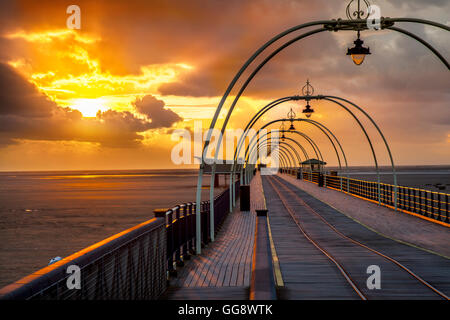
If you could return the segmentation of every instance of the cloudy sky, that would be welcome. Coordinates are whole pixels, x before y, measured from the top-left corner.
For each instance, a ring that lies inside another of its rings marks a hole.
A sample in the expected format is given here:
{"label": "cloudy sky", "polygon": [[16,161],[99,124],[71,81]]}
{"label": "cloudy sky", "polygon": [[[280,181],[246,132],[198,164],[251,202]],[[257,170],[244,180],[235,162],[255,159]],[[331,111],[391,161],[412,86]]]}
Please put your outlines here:
{"label": "cloudy sky", "polygon": [[[215,109],[228,84],[240,67],[257,48],[270,38],[287,28],[310,21],[344,17],[347,1],[335,0],[298,1],[278,0],[253,0],[79,1],[7,1],[1,2],[0,19],[0,170],[129,169],[164,168],[176,167],[170,160],[171,149],[177,143],[171,139],[171,133],[178,128],[192,129],[196,120],[208,126]],[[261,70],[245,92],[230,120],[230,128],[242,128],[257,110],[274,99],[299,93],[306,80],[310,79],[317,93],[335,95],[347,98],[362,106],[376,121],[388,139],[396,162],[401,165],[450,164],[449,71],[430,51],[416,41],[391,31],[366,31],[361,36],[372,52],[361,66],[355,66],[345,53],[356,38],[354,32],[322,33],[297,43],[282,52]],[[312,118],[328,126],[340,139],[351,165],[372,165],[370,150],[354,120],[333,104],[313,101],[312,105],[316,111]],[[379,0],[371,2],[380,6],[382,15],[390,17],[414,17],[437,21],[449,26],[450,1],[446,0]],[[449,60],[450,44],[448,32],[431,27],[400,23],[400,27],[410,30],[427,40]],[[297,127],[317,142],[326,160],[331,164],[337,164],[331,146],[318,130],[305,124]],[[305,102],[292,102],[271,111],[259,124],[285,116],[291,107],[299,116]],[[81,9],[81,30],[67,29],[67,6],[77,4]],[[382,164],[388,164],[388,158],[379,138],[367,122],[362,122],[367,125]]]}

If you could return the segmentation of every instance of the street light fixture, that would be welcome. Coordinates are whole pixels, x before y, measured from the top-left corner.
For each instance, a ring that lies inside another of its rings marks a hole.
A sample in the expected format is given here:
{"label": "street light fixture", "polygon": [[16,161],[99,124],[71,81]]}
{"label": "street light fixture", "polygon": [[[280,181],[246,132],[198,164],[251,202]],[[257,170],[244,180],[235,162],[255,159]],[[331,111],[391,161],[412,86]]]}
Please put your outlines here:
{"label": "street light fixture", "polygon": [[309,102],[307,102],[307,106],[306,104],[305,109],[303,109],[302,113],[305,114],[306,117],[309,118],[311,117],[312,113],[314,113],[314,111],[310,105],[309,106]]}
{"label": "street light fixture", "polygon": [[296,116],[295,112],[291,109],[293,108],[291,108],[287,115],[287,118],[290,120],[291,124],[289,128],[289,131],[291,131],[295,130],[295,128],[293,124],[295,117],[296,119]]}
{"label": "street light fixture", "polygon": [[358,37],[354,42],[355,46],[352,48],[348,48],[347,55],[350,55],[353,61],[356,65],[361,65],[364,61],[366,55],[370,55],[371,54],[370,49],[369,47],[363,47],[363,43],[365,42],[360,39],[360,31],[358,31]]}
{"label": "street light fixture", "polygon": [[303,96],[305,96],[305,100],[307,104],[303,110],[302,113],[309,119],[314,111],[310,105],[309,106],[309,101],[312,99],[308,98],[314,94],[314,89],[312,85],[310,83],[308,78],[306,84],[302,89]]}
{"label": "street light fixture", "polygon": [[283,121],[280,127],[279,131],[283,132],[282,133],[281,140],[284,141],[285,141],[285,128],[284,121]]}

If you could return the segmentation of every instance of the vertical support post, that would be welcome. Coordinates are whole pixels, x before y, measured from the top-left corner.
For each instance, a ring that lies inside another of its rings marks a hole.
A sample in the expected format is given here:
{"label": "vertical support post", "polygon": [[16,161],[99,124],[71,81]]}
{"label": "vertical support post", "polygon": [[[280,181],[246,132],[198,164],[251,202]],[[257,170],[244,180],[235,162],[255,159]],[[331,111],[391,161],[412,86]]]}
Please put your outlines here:
{"label": "vertical support post", "polygon": [[[215,203],[214,194],[214,186],[213,186],[216,174],[216,165],[215,161],[212,165],[211,175],[211,179],[209,201],[209,220],[214,226],[214,201]],[[214,229],[212,232],[212,237],[210,233],[210,240],[213,241],[214,241]]]}
{"label": "vertical support post", "polygon": [[200,254],[201,252],[201,192],[202,188],[203,168],[203,164],[201,164],[199,171],[199,172],[196,195],[196,242],[195,240],[196,246],[196,254]]}
{"label": "vertical support post", "polygon": [[167,222],[168,225],[167,230],[167,247],[168,263],[168,267],[169,275],[172,276],[176,276],[177,272],[174,268],[173,254],[174,248],[174,244],[173,215],[173,211],[169,210],[167,217],[168,221]]}
{"label": "vertical support post", "polygon": [[443,211],[441,207],[441,197],[439,192],[437,195],[438,211],[438,220],[442,221],[444,220],[443,218],[442,211]]}
{"label": "vertical support post", "polygon": [[449,203],[448,194],[446,194],[445,199],[446,197],[445,203],[446,201],[446,222],[449,223],[449,206],[448,208]]}
{"label": "vertical support post", "polygon": [[178,205],[175,212],[176,220],[176,222],[174,231],[174,235],[175,241],[174,241],[176,253],[175,255],[176,257],[176,265],[180,267],[184,266],[184,263],[181,258],[181,243],[183,238],[182,235],[182,231],[183,227],[181,223],[180,207]]}
{"label": "vertical support post", "polygon": [[229,193],[229,212],[231,213],[233,209],[233,205],[234,187],[234,176],[232,171],[231,170],[230,174]]}

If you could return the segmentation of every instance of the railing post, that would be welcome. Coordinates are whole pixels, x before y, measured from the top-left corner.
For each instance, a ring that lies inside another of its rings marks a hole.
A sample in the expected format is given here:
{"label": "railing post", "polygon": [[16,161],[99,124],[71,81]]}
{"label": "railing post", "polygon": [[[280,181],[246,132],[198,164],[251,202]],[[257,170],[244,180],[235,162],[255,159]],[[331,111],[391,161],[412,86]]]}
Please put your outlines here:
{"label": "railing post", "polygon": [[184,260],[188,260],[190,259],[189,248],[189,220],[190,218],[188,212],[188,208],[189,204],[185,203],[183,207],[183,222],[182,226],[183,234],[182,240],[183,244],[183,253],[182,251],[183,258],[183,262]]}
{"label": "railing post", "polygon": [[[215,200],[211,203],[210,203],[209,222],[209,233],[210,241],[213,242],[214,242],[215,238],[215,233],[214,235],[215,227],[215,223],[216,215],[214,205],[216,201]],[[230,187],[231,189],[231,184]],[[226,175],[225,176],[226,178]],[[231,196],[231,193],[230,194]]]}
{"label": "railing post", "polygon": [[435,219],[434,201],[434,197],[433,192],[430,192],[430,207],[431,212],[430,217]]}
{"label": "railing post", "polygon": [[448,209],[449,201],[447,193],[446,195],[446,202],[445,200],[446,204],[446,222],[449,223],[449,207]]}
{"label": "railing post", "polygon": [[173,256],[174,252],[174,242],[173,221],[173,212],[171,209],[168,211],[167,218],[167,244],[168,266],[168,271],[170,276],[177,276],[177,272],[174,266]]}
{"label": "railing post", "polygon": [[437,205],[438,211],[438,220],[443,221],[443,217],[442,212],[443,210],[441,208],[441,197],[439,192],[437,195],[437,199],[438,207]]}

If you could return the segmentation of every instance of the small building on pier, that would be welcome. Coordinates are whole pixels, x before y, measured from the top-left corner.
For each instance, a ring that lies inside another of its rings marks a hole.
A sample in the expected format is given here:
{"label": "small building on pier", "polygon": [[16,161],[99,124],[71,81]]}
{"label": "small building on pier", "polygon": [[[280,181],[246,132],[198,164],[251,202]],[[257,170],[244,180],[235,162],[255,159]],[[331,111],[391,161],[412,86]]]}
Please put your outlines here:
{"label": "small building on pier", "polygon": [[328,163],[315,159],[310,159],[300,163],[303,171],[309,171],[312,169],[313,172],[321,172],[323,171],[323,167]]}

